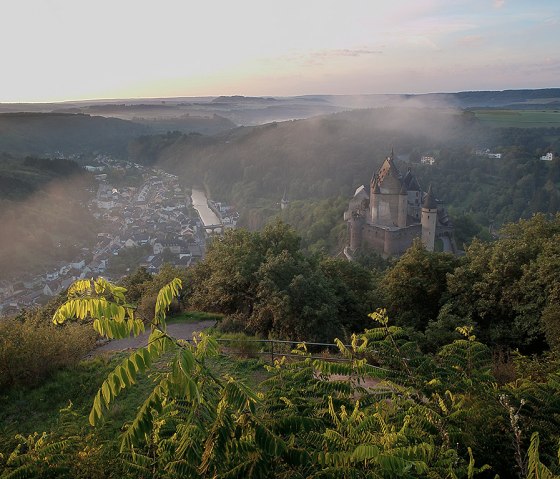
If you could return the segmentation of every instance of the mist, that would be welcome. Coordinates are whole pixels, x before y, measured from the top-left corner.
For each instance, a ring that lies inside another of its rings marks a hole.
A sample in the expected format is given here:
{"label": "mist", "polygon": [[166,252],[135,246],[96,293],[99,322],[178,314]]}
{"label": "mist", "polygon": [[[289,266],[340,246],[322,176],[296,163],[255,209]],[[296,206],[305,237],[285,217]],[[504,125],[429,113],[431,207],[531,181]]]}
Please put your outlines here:
{"label": "mist", "polygon": [[27,273],[41,274],[61,260],[70,260],[80,252],[80,247],[87,245],[96,235],[97,224],[85,206],[87,179],[75,176],[70,178],[52,181],[21,202],[12,202],[4,199],[0,204],[0,266],[0,281],[22,276]]}

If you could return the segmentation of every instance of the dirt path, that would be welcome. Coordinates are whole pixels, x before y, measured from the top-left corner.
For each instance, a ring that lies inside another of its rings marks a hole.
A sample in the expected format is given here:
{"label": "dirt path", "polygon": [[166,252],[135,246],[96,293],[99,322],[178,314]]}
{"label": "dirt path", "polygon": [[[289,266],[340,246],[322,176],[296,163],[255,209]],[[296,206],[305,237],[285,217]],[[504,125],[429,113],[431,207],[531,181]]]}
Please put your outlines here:
{"label": "dirt path", "polygon": [[[94,354],[99,354],[109,352],[120,351],[130,349],[136,349],[147,345],[149,336],[149,331],[148,331],[139,336],[116,340],[112,340],[105,344],[95,349]],[[173,323],[167,325],[167,331],[169,335],[179,339],[191,339],[194,332],[202,331],[215,325],[216,321],[212,320],[206,320],[198,322]]]}

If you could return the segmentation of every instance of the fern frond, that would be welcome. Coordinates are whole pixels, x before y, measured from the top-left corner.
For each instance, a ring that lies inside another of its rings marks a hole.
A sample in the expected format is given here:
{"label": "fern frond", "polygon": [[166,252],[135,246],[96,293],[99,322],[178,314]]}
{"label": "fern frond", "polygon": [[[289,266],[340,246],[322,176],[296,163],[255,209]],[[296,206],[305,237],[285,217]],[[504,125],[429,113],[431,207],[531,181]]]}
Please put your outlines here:
{"label": "fern frond", "polygon": [[163,379],[153,390],[141,406],[135,418],[123,434],[121,442],[121,452],[128,450],[132,450],[134,446],[142,442],[150,432],[152,428],[152,423],[153,415],[152,411],[161,412],[163,407],[163,403],[165,396],[164,390],[167,385]]}
{"label": "fern frond", "polygon": [[558,476],[554,475],[545,465],[540,462],[539,453],[539,432],[534,432],[531,437],[530,444],[528,451],[528,456],[527,479],[557,479]]}

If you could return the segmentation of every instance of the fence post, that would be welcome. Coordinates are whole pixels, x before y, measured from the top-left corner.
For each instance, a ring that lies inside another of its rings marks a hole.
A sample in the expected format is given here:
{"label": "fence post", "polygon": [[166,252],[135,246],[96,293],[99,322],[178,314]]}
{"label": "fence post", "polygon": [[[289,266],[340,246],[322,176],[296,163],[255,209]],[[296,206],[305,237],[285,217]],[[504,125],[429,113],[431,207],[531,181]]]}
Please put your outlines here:
{"label": "fence post", "polygon": [[274,340],[271,340],[271,359],[273,365],[274,363]]}

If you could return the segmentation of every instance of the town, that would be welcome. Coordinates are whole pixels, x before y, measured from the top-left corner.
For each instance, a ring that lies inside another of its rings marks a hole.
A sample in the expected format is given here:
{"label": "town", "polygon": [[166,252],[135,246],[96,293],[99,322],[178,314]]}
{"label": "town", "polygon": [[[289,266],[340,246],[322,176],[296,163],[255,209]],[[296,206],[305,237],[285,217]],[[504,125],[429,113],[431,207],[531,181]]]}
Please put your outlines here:
{"label": "town", "polygon": [[[0,314],[13,314],[22,309],[43,305],[53,297],[63,292],[77,279],[101,276],[115,281],[143,266],[150,273],[157,273],[164,264],[187,267],[204,258],[207,237],[222,234],[224,230],[236,227],[239,216],[233,207],[207,200],[204,191],[193,190],[197,197],[194,204],[190,193],[181,186],[177,177],[160,169],[147,167],[128,161],[116,160],[107,155],[97,155],[94,164],[84,168],[96,178],[87,207],[103,229],[98,232],[96,243],[91,247],[82,247],[79,256],[57,265],[45,273],[21,278],[17,281],[0,281]],[[125,177],[134,176],[140,179],[139,186],[129,186],[110,181],[115,177],[115,172]]]}

